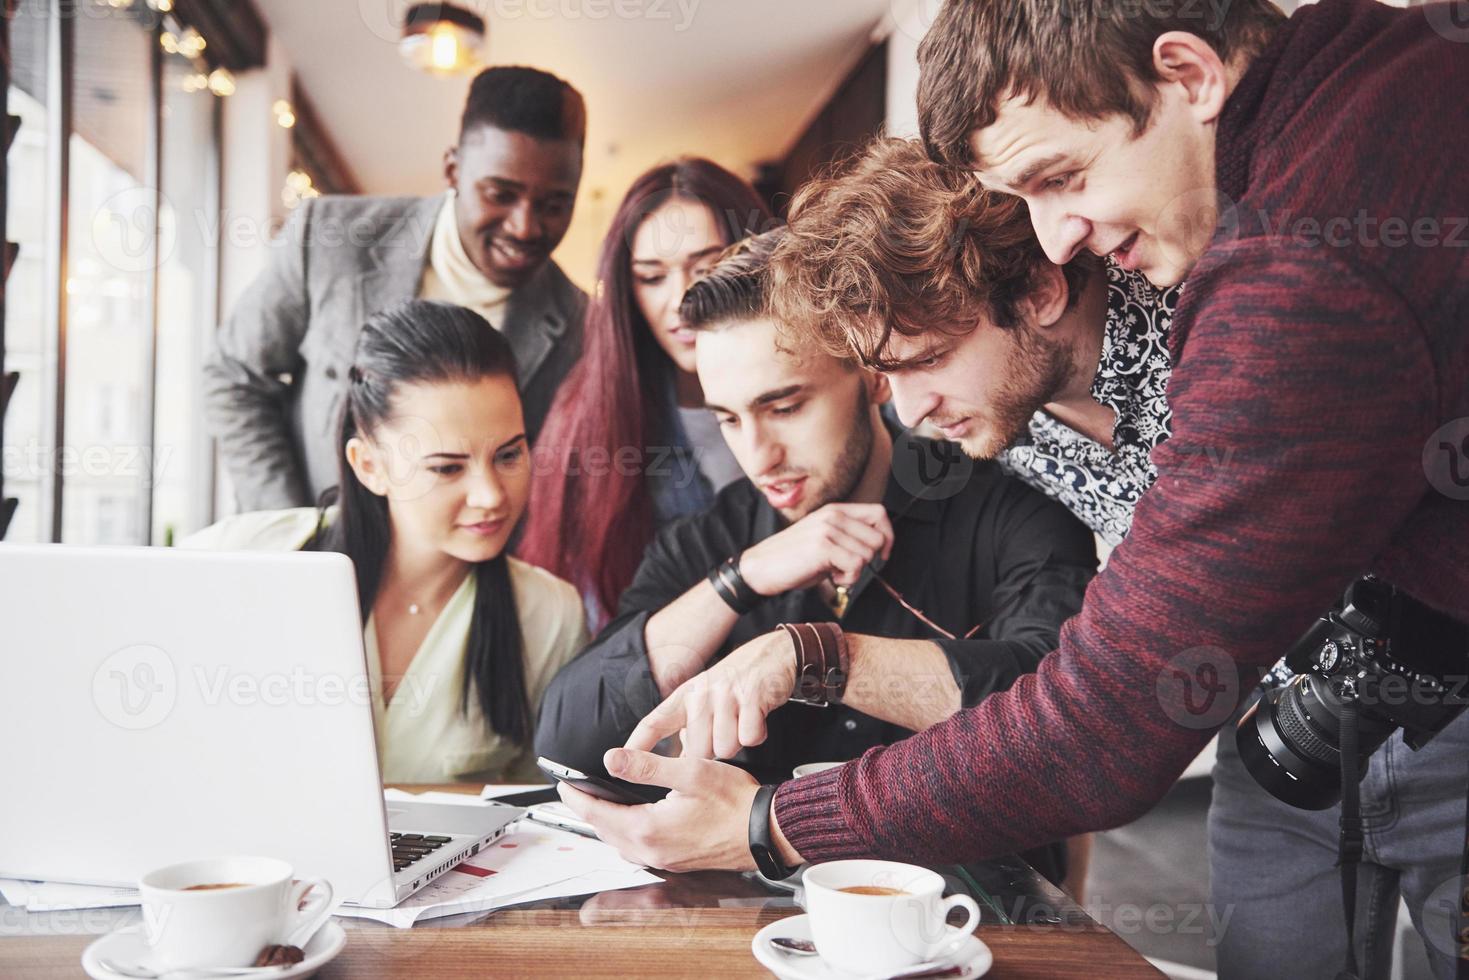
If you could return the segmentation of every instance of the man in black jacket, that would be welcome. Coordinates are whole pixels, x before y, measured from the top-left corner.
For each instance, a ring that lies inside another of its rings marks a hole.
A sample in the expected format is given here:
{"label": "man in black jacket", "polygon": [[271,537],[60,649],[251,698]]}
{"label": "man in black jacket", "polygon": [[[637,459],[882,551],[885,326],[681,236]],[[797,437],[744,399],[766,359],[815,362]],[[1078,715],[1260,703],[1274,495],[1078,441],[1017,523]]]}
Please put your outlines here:
{"label": "man in black jacket", "polygon": [[[823,351],[789,349],[766,309],[765,262],[782,232],[772,232],[743,243],[685,295],[683,314],[698,333],[698,369],[706,400],[748,478],[726,487],[708,512],[667,527],[651,544],[613,622],[551,683],[540,710],[537,752],[583,771],[602,772],[602,753],[627,741],[642,719],[681,684],[695,678],[701,693],[686,700],[685,754],[734,759],[764,780],[783,779],[801,763],[847,760],[943,720],[1033,669],[1056,641],[1061,623],[1077,611],[1096,564],[1093,536],[1065,508],[1002,473],[994,463],[971,461],[956,449],[889,428],[879,412],[888,395],[883,377]],[[861,659],[865,680],[828,708],[786,703],[791,691],[746,691],[723,665],[754,657],[793,658],[793,643],[779,623],[838,623],[853,661]]]}

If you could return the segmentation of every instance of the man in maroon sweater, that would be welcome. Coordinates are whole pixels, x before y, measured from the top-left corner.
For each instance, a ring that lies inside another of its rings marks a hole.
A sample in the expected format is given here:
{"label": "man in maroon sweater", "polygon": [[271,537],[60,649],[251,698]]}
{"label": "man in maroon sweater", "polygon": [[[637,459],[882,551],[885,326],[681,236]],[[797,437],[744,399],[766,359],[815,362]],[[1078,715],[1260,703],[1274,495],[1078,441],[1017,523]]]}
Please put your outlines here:
{"label": "man in maroon sweater", "polygon": [[[1172,438],[1153,453],[1160,478],[1137,506],[1131,531],[1036,674],[918,735],[835,770],[787,783],[775,794],[771,834],[787,863],[864,855],[935,861],[979,858],[1130,821],[1151,807],[1267,669],[1354,577],[1369,569],[1430,605],[1466,620],[1469,616],[1469,193],[1462,177],[1469,141],[1459,94],[1469,88],[1469,47],[1443,7],[1398,11],[1367,0],[1324,0],[1277,26],[1258,0],[1230,4],[1220,25],[1188,20],[1192,5],[1057,4],[1048,0],[949,0],[923,47],[920,109],[926,140],[936,155],[976,170],[987,184],[1024,195],[1048,257],[1059,265],[1080,248],[1112,256],[1164,286],[1189,277],[1173,323]],[[628,855],[665,867],[751,867],[745,828],[756,787],[729,766],[615,750],[606,761],[614,774],[678,789],[660,805],[626,812],[565,792]],[[1222,668],[1223,696],[1199,700],[1200,665]],[[1119,51],[1098,40],[1151,33]]]}

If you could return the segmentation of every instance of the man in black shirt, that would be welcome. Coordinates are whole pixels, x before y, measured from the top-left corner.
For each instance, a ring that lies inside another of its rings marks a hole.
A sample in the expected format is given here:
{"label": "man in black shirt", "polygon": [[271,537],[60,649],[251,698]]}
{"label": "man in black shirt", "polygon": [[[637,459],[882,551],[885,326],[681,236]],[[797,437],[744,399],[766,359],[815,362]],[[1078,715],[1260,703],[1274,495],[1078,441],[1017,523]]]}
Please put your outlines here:
{"label": "man in black shirt", "polygon": [[[889,396],[883,377],[823,351],[790,348],[766,309],[765,263],[782,233],[777,230],[738,245],[684,297],[683,316],[698,333],[697,361],[705,398],[748,478],[725,488],[709,511],[666,527],[651,544],[613,622],[551,684],[540,707],[537,752],[583,771],[601,773],[603,752],[626,742],[642,720],[670,695],[681,691],[684,754],[731,759],[765,781],[786,779],[799,763],[848,760],[930,726],[1031,671],[1056,642],[1061,623],[1076,612],[1097,562],[1092,534],[1062,506],[1005,475],[991,462],[970,460],[952,447],[889,429],[878,410]],[[794,661],[793,642],[778,624],[837,622],[863,678],[828,708],[788,703],[792,690],[748,690],[739,679],[770,672],[725,668],[758,657]]]}

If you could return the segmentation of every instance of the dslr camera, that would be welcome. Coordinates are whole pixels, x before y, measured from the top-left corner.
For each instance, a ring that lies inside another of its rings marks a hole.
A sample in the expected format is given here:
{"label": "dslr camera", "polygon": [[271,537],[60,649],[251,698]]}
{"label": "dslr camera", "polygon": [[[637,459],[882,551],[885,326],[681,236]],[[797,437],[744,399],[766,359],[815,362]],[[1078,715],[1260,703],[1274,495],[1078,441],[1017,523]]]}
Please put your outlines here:
{"label": "dslr camera", "polygon": [[1407,746],[1418,750],[1461,713],[1469,699],[1469,626],[1426,606],[1371,575],[1352,582],[1338,607],[1317,620],[1286,654],[1286,665],[1297,674],[1290,682],[1264,695],[1240,721],[1235,735],[1243,764],[1257,782],[1281,801],[1306,810],[1325,810],[1341,800],[1341,721],[1344,705],[1354,701],[1358,708],[1358,773],[1365,776],[1369,757],[1400,727]]}

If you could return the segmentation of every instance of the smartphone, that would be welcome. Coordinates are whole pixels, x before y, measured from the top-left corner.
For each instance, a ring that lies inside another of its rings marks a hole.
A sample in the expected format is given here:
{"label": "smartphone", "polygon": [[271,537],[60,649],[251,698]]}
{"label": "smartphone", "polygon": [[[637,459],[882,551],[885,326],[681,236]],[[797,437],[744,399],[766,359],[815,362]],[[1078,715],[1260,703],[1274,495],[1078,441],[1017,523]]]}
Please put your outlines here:
{"label": "smartphone", "polygon": [[628,805],[637,805],[657,802],[667,791],[654,787],[649,787],[610,777],[603,777],[588,775],[542,757],[537,760],[538,767],[554,780],[565,782],[588,794],[610,802]]}
{"label": "smartphone", "polygon": [[539,804],[528,807],[527,816],[529,820],[591,838],[598,838],[594,827],[579,817],[563,803],[559,801]]}

